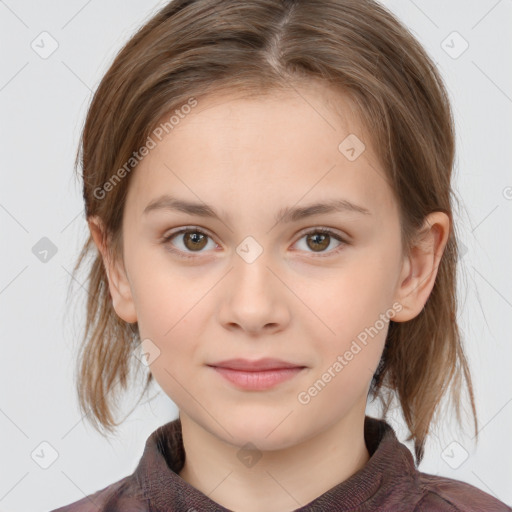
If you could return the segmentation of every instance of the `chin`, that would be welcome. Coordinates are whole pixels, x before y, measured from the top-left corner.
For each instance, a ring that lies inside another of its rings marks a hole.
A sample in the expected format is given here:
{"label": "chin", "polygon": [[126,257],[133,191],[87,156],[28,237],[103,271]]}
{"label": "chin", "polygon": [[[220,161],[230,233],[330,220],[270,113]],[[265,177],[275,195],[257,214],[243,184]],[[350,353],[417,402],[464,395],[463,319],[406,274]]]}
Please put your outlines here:
{"label": "chin", "polygon": [[286,418],[288,413],[281,413],[277,419],[275,414],[263,415],[247,415],[240,417],[230,417],[228,422],[223,424],[231,436],[221,429],[223,439],[233,445],[242,447],[248,443],[253,443],[260,451],[268,451],[284,449],[299,443],[300,432],[297,428],[297,423],[296,419],[292,419],[293,414]]}

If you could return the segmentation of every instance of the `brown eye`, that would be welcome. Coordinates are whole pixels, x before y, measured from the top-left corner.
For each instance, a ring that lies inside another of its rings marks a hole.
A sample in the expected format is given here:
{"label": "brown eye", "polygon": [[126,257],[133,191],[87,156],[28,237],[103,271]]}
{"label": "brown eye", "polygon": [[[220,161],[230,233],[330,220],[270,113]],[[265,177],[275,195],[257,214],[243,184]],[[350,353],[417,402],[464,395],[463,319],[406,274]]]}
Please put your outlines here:
{"label": "brown eye", "polygon": [[192,251],[200,250],[204,248],[206,244],[208,236],[200,232],[194,231],[189,231],[184,233],[183,242],[186,248]]}
{"label": "brown eye", "polygon": [[306,241],[307,240],[308,247],[315,251],[322,251],[329,247],[330,243],[330,235],[323,233],[315,233],[307,235]]}
{"label": "brown eye", "polygon": [[[305,233],[304,233],[298,243],[300,249],[306,252],[318,253],[317,256],[329,256],[338,253],[344,246],[348,244],[337,232],[327,228],[318,228]],[[301,248],[299,244],[305,242],[305,248]],[[338,244],[333,247],[331,247],[334,240]]]}
{"label": "brown eye", "polygon": [[214,249],[216,245],[209,235],[198,229],[187,228],[189,229],[182,229],[167,236],[164,236],[162,242],[169,251],[180,256],[191,258],[206,252],[208,251],[203,249],[208,245],[208,241],[212,243]]}

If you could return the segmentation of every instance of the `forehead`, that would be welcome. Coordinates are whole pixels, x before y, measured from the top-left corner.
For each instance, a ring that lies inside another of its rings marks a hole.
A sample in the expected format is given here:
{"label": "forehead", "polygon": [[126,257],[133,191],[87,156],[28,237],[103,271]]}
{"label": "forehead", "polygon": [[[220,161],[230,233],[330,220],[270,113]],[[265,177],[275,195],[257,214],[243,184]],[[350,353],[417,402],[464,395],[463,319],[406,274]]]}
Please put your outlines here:
{"label": "forehead", "polygon": [[239,205],[253,208],[259,202],[282,204],[295,204],[303,198],[307,203],[327,195],[345,197],[354,202],[370,204],[375,202],[374,209],[393,207],[392,192],[369,139],[349,100],[338,92],[323,85],[310,83],[305,86],[258,96],[228,92],[199,97],[197,105],[179,120],[139,164],[134,173],[128,195],[129,202],[141,213],[150,200],[165,193],[207,202],[229,212],[228,200],[235,204],[234,198],[245,197]]}

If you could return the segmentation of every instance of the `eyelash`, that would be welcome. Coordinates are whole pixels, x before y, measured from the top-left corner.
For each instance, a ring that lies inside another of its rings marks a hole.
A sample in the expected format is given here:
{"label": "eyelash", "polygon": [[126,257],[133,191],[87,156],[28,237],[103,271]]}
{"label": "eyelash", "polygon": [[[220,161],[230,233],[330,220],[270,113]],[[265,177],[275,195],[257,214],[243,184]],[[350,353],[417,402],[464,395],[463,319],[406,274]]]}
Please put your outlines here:
{"label": "eyelash", "polygon": [[[210,235],[201,229],[190,225],[189,227],[183,228],[166,236],[162,240],[163,244],[167,245],[167,250],[179,256],[180,257],[189,259],[198,257],[192,252],[186,252],[172,247],[171,240],[181,234],[186,233],[196,233],[207,236],[208,238],[213,239]],[[315,234],[326,234],[332,237],[341,243],[336,249],[327,252],[327,254],[321,253],[314,254],[314,257],[328,257],[341,251],[348,243],[336,232],[328,228],[315,228],[315,229],[304,232],[299,239],[300,240],[308,235]],[[200,254],[200,250],[197,254]]]}

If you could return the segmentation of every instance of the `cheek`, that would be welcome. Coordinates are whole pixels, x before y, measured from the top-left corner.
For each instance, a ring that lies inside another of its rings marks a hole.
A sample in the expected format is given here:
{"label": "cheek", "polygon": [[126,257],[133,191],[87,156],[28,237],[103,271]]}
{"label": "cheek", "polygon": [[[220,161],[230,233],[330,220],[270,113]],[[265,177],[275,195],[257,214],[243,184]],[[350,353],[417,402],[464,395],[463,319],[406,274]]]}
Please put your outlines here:
{"label": "cheek", "polygon": [[196,280],[191,280],[187,273],[161,256],[141,251],[139,255],[135,253],[132,262],[136,270],[133,274],[132,286],[141,340],[149,339],[159,356],[149,368],[165,390],[174,382],[169,373],[174,375],[187,369],[184,361],[194,362],[197,342],[200,338],[201,323],[197,321],[202,315],[207,317],[205,296],[214,283],[209,280],[200,281],[204,286]]}
{"label": "cheek", "polygon": [[319,318],[324,320],[325,331],[333,335],[354,334],[354,329],[361,329],[374,323],[391,305],[393,294],[394,275],[388,266],[382,263],[382,259],[358,255],[354,260],[332,271],[325,278],[309,280],[303,284],[301,293],[306,299],[305,301]]}
{"label": "cheek", "polygon": [[172,263],[171,258],[166,252],[163,246],[137,248],[131,252],[131,270],[133,295],[141,332],[145,332],[148,337],[152,335],[159,339],[164,339],[172,333],[186,318],[187,313],[201,298],[205,291],[197,288],[197,281],[189,278],[189,274],[177,265]]}
{"label": "cheek", "polygon": [[202,323],[197,319],[209,316],[204,308],[209,305],[204,299],[209,287],[192,286],[190,280],[186,278],[186,273],[178,272],[169,265],[163,266],[154,264],[146,266],[134,284],[136,289],[136,307],[141,338],[150,340],[149,345],[157,354],[151,363],[149,368],[155,380],[165,393],[180,407],[185,407],[190,398],[190,394],[186,390],[188,383],[193,382],[200,359],[198,352],[200,348],[198,344],[201,337]]}
{"label": "cheek", "polygon": [[309,328],[311,349],[317,356],[317,363],[297,396],[298,403],[305,406],[303,412],[312,418],[325,415],[326,408],[325,404],[330,404],[329,414],[337,416],[346,414],[355,403],[366,403],[366,397],[370,383],[381,358],[390,321],[382,320],[381,314],[386,315],[386,308],[380,308],[381,301],[375,297],[376,288],[367,288],[364,293],[348,294],[343,292],[342,280],[339,291],[331,300],[323,303],[320,316],[330,328],[319,327],[318,320],[311,322]]}
{"label": "cheek", "polygon": [[342,268],[338,268],[328,279],[312,281],[304,285],[302,293],[308,298],[307,303],[314,315],[308,312],[308,326],[309,338],[314,341],[316,353],[320,355],[318,371],[322,374],[327,371],[336,374],[336,382],[341,386],[358,384],[360,391],[369,383],[381,357],[390,321],[396,312],[392,307],[394,274],[388,265],[390,261],[382,253],[379,258],[362,255]]}

